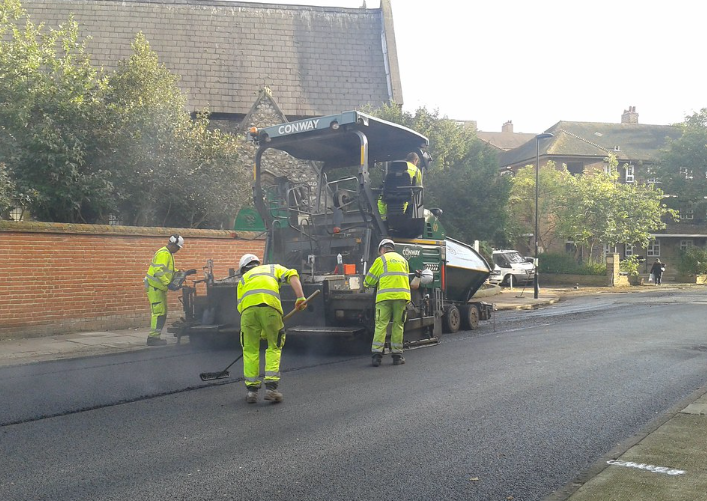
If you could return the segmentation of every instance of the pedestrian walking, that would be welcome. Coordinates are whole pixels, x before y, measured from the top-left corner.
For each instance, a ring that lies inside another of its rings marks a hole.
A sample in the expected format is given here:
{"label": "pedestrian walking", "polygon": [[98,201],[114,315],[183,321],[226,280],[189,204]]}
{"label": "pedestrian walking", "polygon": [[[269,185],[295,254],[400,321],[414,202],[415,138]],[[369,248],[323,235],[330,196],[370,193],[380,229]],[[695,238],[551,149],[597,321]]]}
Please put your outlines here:
{"label": "pedestrian walking", "polygon": [[263,338],[268,342],[265,354],[265,374],[264,379],[266,390],[264,399],[275,403],[283,401],[283,395],[279,390],[281,353],[285,342],[285,333],[283,319],[283,311],[280,298],[280,285],[285,282],[289,284],[297,296],[295,308],[299,310],[306,308],[306,301],[297,271],[277,264],[260,265],[260,259],[253,254],[244,254],[239,261],[239,268],[242,275],[237,287],[237,296],[238,310],[241,315],[240,340],[243,352],[243,369],[247,392],[246,399],[247,403],[257,403],[258,393],[262,383],[260,379],[260,342]]}
{"label": "pedestrian walking", "polygon": [[662,275],[665,270],[665,264],[661,263],[660,259],[656,259],[654,263],[651,268],[650,272],[653,276],[655,285],[662,285]]}
{"label": "pedestrian walking", "polygon": [[372,366],[377,367],[381,365],[388,325],[392,320],[390,348],[394,365],[400,365],[406,363],[403,354],[403,334],[407,313],[407,305],[411,298],[409,276],[409,266],[407,260],[395,251],[395,243],[390,239],[383,239],[378,246],[379,256],[372,265],[364,281],[364,285],[369,288],[377,286],[375,320],[375,331],[372,346]]}
{"label": "pedestrian walking", "polygon": [[176,268],[174,256],[184,245],[184,240],[182,236],[175,234],[170,236],[167,245],[158,249],[153,258],[144,280],[145,287],[151,310],[151,323],[147,341],[147,346],[161,346],[168,342],[160,337],[165,324],[168,310],[167,292],[173,279]]}

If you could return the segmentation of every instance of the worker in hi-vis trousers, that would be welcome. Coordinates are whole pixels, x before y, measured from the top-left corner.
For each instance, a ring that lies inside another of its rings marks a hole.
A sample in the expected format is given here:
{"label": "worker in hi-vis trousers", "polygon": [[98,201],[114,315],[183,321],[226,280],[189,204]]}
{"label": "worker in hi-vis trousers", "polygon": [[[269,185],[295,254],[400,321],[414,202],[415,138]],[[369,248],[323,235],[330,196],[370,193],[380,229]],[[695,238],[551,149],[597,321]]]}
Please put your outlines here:
{"label": "worker in hi-vis trousers", "polygon": [[377,286],[375,320],[375,331],[372,346],[372,365],[376,367],[380,366],[384,349],[388,324],[392,321],[390,347],[394,365],[400,365],[406,363],[403,354],[403,332],[407,314],[407,303],[411,300],[408,262],[404,257],[395,252],[395,243],[389,239],[384,239],[379,243],[378,250],[380,255],[373,263],[364,281],[365,287],[369,288]]}
{"label": "worker in hi-vis trousers", "polygon": [[281,353],[285,342],[285,334],[282,308],[279,291],[282,283],[289,283],[297,296],[295,308],[299,310],[306,308],[306,301],[297,271],[277,264],[261,265],[258,257],[252,254],[245,254],[240,258],[239,267],[242,277],[237,286],[237,296],[238,310],[241,315],[240,324],[240,340],[243,351],[243,363],[245,383],[247,389],[246,402],[256,403],[261,385],[260,374],[260,340],[264,339],[268,342],[265,354],[265,379],[266,394],[264,399],[275,403],[283,401],[283,394],[277,389],[280,379],[280,370]]}
{"label": "worker in hi-vis trousers", "polygon": [[144,281],[146,291],[151,308],[151,328],[147,340],[147,346],[159,346],[164,345],[168,342],[160,337],[167,319],[167,291],[176,271],[174,255],[184,246],[184,238],[176,234],[170,236],[167,245],[159,249],[154,256]]}

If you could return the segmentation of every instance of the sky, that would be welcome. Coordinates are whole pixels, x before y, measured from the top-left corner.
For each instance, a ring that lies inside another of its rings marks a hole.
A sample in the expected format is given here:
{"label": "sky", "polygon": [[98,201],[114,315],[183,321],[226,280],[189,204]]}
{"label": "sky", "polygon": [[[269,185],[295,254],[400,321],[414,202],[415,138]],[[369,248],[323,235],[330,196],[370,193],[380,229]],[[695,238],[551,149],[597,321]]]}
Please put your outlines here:
{"label": "sky", "polygon": [[[515,132],[540,133],[561,120],[618,123],[624,110],[634,105],[639,115],[639,123],[664,125],[683,121],[685,117],[707,107],[707,69],[703,60],[705,47],[704,22],[707,12],[707,3],[697,0],[673,0],[669,2],[638,0],[431,0],[391,0],[405,111],[413,112],[419,106],[456,120],[474,120],[481,131],[499,131],[505,122],[512,121]],[[331,6],[357,8],[365,0],[273,0],[269,3]],[[366,0],[367,8],[378,8],[381,0]]]}

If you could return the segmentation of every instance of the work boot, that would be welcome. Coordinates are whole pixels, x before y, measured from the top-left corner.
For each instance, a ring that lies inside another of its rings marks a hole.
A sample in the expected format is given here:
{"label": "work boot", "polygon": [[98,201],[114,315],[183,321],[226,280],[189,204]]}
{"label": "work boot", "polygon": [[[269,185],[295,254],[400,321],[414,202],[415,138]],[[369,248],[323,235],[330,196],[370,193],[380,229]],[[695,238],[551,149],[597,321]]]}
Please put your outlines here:
{"label": "work boot", "polygon": [[255,391],[249,389],[247,393],[246,400],[246,402],[250,404],[258,402],[257,401],[258,395],[257,390]]}
{"label": "work boot", "polygon": [[284,398],[282,393],[280,392],[275,388],[272,389],[268,388],[270,389],[266,389],[266,393],[264,399],[264,400],[271,401],[274,403],[278,403],[283,401]]}
{"label": "work boot", "polygon": [[401,355],[393,355],[393,365],[401,365],[405,364],[405,358]]}
{"label": "work boot", "polygon": [[372,366],[377,367],[379,367],[381,364],[382,359],[382,355],[378,354],[374,354],[372,357]]}
{"label": "work boot", "polygon": [[147,341],[147,346],[162,346],[167,344],[167,341],[159,337],[148,336]]}

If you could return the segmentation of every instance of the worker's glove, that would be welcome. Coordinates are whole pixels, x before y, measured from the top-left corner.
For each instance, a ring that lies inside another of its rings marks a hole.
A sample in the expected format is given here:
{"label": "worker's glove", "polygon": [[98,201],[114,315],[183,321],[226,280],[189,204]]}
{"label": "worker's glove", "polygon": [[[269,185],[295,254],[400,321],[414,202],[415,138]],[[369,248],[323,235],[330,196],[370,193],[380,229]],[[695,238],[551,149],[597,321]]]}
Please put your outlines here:
{"label": "worker's glove", "polygon": [[301,298],[297,298],[295,304],[295,308],[299,311],[306,309],[307,305],[305,297],[299,297]]}
{"label": "worker's glove", "polygon": [[415,270],[414,274],[416,278],[421,278],[422,270]]}
{"label": "worker's glove", "polygon": [[197,269],[190,269],[184,272],[185,276],[196,274]]}

